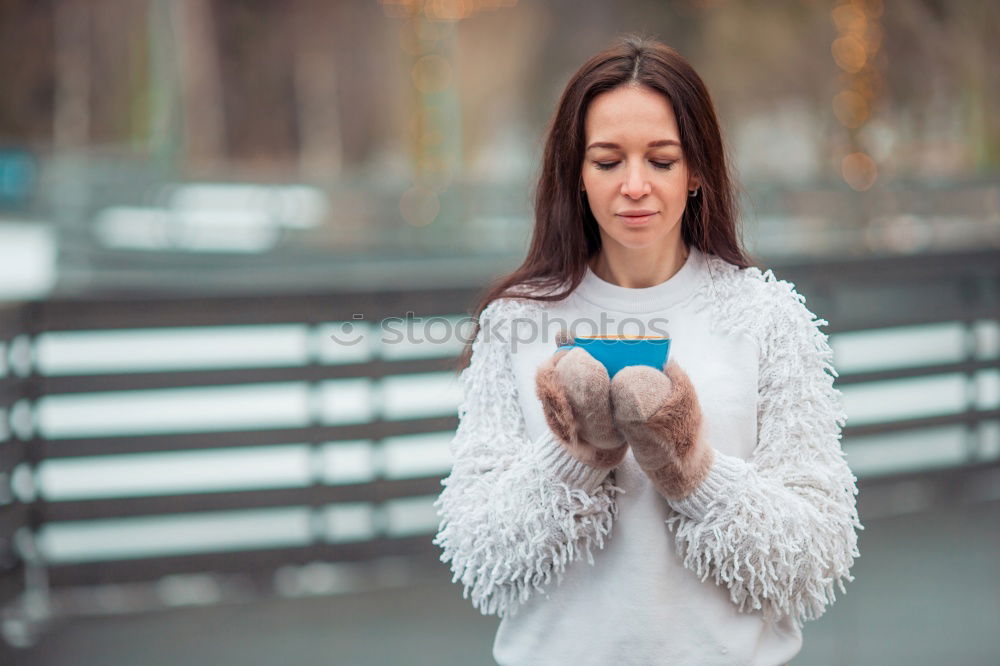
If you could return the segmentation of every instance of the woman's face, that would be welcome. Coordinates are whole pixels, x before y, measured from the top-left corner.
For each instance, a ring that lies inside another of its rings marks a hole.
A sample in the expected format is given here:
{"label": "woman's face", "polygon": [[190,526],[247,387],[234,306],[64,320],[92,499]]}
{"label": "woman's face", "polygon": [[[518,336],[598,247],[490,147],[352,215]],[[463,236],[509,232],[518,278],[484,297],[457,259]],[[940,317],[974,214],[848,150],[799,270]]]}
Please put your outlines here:
{"label": "woman's face", "polygon": [[[642,86],[624,86],[600,94],[592,100],[585,117],[585,154],[582,169],[582,183],[591,210],[599,226],[603,244],[616,243],[628,249],[642,249],[681,243],[681,219],[690,193],[699,183],[690,175],[680,144],[679,134],[672,106],[663,95]],[[647,217],[632,217],[625,215],[637,211],[650,211]]]}

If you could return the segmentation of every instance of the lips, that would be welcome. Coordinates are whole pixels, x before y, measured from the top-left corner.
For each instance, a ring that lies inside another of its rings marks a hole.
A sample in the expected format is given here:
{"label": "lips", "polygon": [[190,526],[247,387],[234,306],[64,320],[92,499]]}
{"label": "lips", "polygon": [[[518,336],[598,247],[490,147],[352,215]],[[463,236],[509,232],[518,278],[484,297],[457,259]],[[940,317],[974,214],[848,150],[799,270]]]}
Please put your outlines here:
{"label": "lips", "polygon": [[651,220],[657,213],[650,211],[630,211],[627,213],[622,213],[618,215],[626,226],[642,226]]}

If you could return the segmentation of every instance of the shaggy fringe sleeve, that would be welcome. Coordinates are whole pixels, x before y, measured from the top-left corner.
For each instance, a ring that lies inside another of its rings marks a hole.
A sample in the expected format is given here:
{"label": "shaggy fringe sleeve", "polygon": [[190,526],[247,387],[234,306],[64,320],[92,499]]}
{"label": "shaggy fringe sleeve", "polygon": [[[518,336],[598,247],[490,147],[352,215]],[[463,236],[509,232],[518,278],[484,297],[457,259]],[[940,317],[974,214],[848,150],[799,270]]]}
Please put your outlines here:
{"label": "shaggy fringe sleeve", "polygon": [[758,407],[758,444],[748,460],[718,452],[709,476],[688,497],[669,503],[678,513],[666,521],[675,533],[675,544],[686,568],[729,588],[731,599],[742,612],[760,609],[768,620],[790,615],[798,626],[821,615],[834,600],[834,583],[846,594],[844,580],[854,580],[849,571],[858,554],[856,529],[862,529],[856,509],[857,481],[847,465],[840,444],[840,429],[846,422],[838,390],[833,387],[832,351],[819,327],[825,324],[804,306],[805,300],[789,282],[770,281],[761,290],[772,303],[761,310],[768,315],[761,341]]}
{"label": "shaggy fringe sleeve", "polygon": [[460,374],[464,398],[459,408],[459,424],[451,444],[453,470],[441,483],[445,487],[434,504],[441,521],[434,543],[442,548],[441,562],[451,562],[452,582],[462,581],[463,593],[482,614],[515,615],[519,605],[551,581],[553,573],[559,583],[568,564],[585,556],[593,566],[592,546],[602,548],[618,512],[614,493],[623,491],[609,482],[609,470],[595,469],[571,457],[549,429],[534,441],[526,437],[524,419],[519,405],[510,354],[512,320],[524,306],[507,298],[494,301],[483,311],[469,366]]}

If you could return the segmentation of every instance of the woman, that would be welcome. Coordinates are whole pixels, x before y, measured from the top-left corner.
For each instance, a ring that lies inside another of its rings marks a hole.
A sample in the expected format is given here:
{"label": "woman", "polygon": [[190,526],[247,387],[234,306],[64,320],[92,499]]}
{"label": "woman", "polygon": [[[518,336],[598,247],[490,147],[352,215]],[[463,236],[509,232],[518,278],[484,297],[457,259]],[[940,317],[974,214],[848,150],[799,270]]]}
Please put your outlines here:
{"label": "woman", "polygon": [[[476,336],[463,358],[461,420],[452,444],[454,466],[435,505],[442,520],[435,543],[480,612],[502,617],[492,652],[499,664],[784,664],[800,651],[802,622],[819,617],[834,600],[835,582],[842,592],[857,551],[856,483],[839,446],[843,414],[827,337],[792,285],[750,265],[738,241],[733,187],[712,102],[700,77],[676,51],[656,41],[630,36],[586,62],[567,84],[549,133],[536,198],[536,225],[527,258],[514,273],[497,282],[480,305]],[[586,325],[588,334],[645,334],[666,327],[673,342],[664,369],[631,365],[612,376],[581,348],[554,352],[553,329],[570,338]]]}

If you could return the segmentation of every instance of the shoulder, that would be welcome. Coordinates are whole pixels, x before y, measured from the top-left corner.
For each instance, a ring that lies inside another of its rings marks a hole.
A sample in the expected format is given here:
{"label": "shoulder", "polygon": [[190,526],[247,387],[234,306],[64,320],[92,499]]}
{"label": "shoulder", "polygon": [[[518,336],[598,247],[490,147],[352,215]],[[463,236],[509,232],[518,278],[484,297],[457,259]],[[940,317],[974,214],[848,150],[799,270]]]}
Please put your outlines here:
{"label": "shoulder", "polygon": [[749,307],[772,309],[804,310],[805,296],[800,293],[792,282],[780,279],[774,273],[772,269],[762,270],[755,266],[741,268],[714,255],[705,255],[711,281],[718,298],[729,299],[738,299]]}
{"label": "shoulder", "polygon": [[543,308],[544,303],[527,297],[508,295],[493,300],[484,308],[479,317],[480,325],[509,326],[518,320],[533,317]]}
{"label": "shoulder", "polygon": [[514,321],[533,318],[551,306],[552,300],[539,300],[542,298],[558,294],[566,288],[566,282],[561,282],[555,285],[548,284],[541,280],[534,280],[520,283],[510,288],[501,296],[491,301],[483,310],[480,316],[481,324],[484,319],[509,323]]}
{"label": "shoulder", "polygon": [[706,255],[713,290],[712,297],[718,301],[717,306],[730,315],[734,327],[750,329],[762,346],[774,341],[815,336],[819,331],[819,327],[830,323],[818,317],[806,306],[806,296],[801,293],[794,283],[778,278],[772,269],[762,270],[756,267],[741,268],[713,255]]}
{"label": "shoulder", "polygon": [[533,337],[533,333],[537,333],[542,319],[541,314],[544,308],[544,302],[518,296],[503,296],[490,301],[478,317],[478,330],[474,344],[509,350],[516,340],[522,341]]}
{"label": "shoulder", "polygon": [[738,298],[751,301],[756,305],[765,303],[780,302],[789,298],[799,300],[793,283],[778,279],[771,269],[764,271],[755,266],[741,268],[715,255],[706,254],[706,262],[711,281],[719,297]]}

